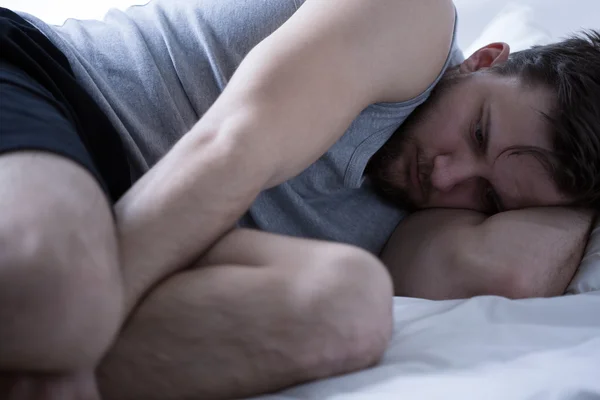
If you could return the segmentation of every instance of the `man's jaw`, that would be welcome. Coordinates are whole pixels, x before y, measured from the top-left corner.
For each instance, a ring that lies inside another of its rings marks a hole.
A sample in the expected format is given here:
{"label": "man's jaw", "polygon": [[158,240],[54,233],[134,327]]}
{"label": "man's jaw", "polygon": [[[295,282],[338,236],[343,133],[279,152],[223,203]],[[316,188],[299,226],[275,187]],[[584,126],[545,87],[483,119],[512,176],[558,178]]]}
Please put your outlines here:
{"label": "man's jaw", "polygon": [[420,181],[419,170],[416,178],[417,184],[413,183],[412,169],[417,167],[418,159],[416,155],[412,150],[416,148],[416,144],[408,137],[403,137],[401,141],[393,140],[386,145],[371,161],[366,171],[370,177],[373,187],[381,196],[394,205],[408,211],[415,211],[419,202],[414,193],[419,191]]}
{"label": "man's jaw", "polygon": [[417,163],[419,174],[419,183],[421,191],[422,197],[422,203],[427,202],[431,193],[431,174],[432,170],[431,165],[423,155],[422,152],[419,152]]}
{"label": "man's jaw", "polygon": [[414,196],[420,199],[422,199],[424,196],[421,180],[421,174],[419,168],[419,151],[417,147],[415,147],[415,151],[412,158],[406,168],[407,170],[407,178],[406,180],[407,186],[410,185]]}

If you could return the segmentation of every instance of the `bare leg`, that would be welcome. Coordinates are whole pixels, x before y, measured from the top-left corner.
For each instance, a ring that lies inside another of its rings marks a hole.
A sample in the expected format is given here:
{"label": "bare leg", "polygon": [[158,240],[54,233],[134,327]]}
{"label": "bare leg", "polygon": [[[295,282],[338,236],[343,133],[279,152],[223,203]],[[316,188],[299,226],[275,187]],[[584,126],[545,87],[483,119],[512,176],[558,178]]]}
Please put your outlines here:
{"label": "bare leg", "polygon": [[19,152],[0,156],[0,269],[0,379],[9,380],[6,374],[36,373],[66,374],[92,367],[107,349],[116,334],[122,315],[122,298],[116,239],[109,205],[96,182],[86,171],[73,162],[51,154],[31,152]]}
{"label": "bare leg", "polygon": [[100,366],[98,377],[100,389],[105,398],[113,400],[140,399],[237,398],[276,390],[298,383],[364,368],[375,364],[385,349],[391,333],[392,286],[386,270],[376,258],[361,250],[344,245],[297,239],[244,230],[236,230],[218,242],[195,269],[174,276],[153,291],[133,315],[114,347]]}

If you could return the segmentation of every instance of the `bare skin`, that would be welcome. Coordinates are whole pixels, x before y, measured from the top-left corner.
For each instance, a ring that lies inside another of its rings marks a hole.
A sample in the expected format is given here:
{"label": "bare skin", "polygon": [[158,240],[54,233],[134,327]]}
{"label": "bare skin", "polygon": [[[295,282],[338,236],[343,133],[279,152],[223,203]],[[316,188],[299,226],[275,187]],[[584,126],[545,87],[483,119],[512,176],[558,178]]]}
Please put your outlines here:
{"label": "bare skin", "polygon": [[256,231],[234,230],[217,243],[194,268],[169,278],[148,296],[130,319],[120,337],[99,368],[99,386],[105,398],[114,400],[207,398],[214,399],[240,398],[284,388],[295,384],[374,366],[386,347],[392,331],[392,286],[388,273],[382,263],[367,252],[345,245],[279,236]]}
{"label": "bare skin", "polygon": [[[488,218],[474,211],[441,209],[418,212],[402,221],[380,257],[390,270],[394,283],[395,295],[440,300],[472,297],[482,295],[494,295],[512,298],[551,297],[564,294],[582,258],[594,213],[588,210],[556,208],[511,211]],[[536,241],[530,240],[534,234]]]}

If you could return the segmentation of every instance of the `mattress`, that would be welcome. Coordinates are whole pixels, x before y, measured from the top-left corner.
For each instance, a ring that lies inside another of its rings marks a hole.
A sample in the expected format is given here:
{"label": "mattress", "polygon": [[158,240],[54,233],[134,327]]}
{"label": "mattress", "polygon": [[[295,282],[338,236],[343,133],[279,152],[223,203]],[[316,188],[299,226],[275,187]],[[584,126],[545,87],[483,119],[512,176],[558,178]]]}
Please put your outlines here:
{"label": "mattress", "polygon": [[[279,393],[260,397],[256,399],[398,399],[525,400],[600,399],[600,227],[596,227],[587,248],[585,257],[567,295],[557,298],[513,301],[498,297],[478,297],[473,299],[437,302],[417,299],[394,298],[395,329],[392,341],[381,363],[372,369],[295,387]],[[600,0],[455,0],[459,17],[458,41],[467,56],[481,46],[493,41],[507,41],[515,51],[557,40],[584,27],[600,29]],[[66,17],[100,18],[109,7],[125,8],[136,0],[108,0],[101,2],[84,2],[72,0],[0,0],[0,5],[30,12],[52,23],[61,23]]]}

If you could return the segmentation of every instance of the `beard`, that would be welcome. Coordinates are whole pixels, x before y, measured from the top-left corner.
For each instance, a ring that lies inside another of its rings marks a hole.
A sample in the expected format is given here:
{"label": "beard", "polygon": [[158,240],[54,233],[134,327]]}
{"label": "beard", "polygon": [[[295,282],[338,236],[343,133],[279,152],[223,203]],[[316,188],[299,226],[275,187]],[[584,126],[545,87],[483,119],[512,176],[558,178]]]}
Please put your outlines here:
{"label": "beard", "polygon": [[428,160],[419,141],[416,128],[436,107],[439,103],[439,99],[465,76],[460,74],[458,66],[447,71],[433,90],[428,100],[411,113],[402,125],[394,132],[392,136],[370,160],[366,169],[366,173],[369,178],[373,189],[387,201],[410,212],[415,211],[421,207],[410,196],[405,187],[406,183],[410,181],[410,168],[398,168],[398,163],[402,162],[403,156],[407,154],[407,148],[417,148],[417,162],[424,198],[427,199],[431,189],[430,178],[432,170],[432,162]]}
{"label": "beard", "polygon": [[414,137],[410,135],[405,135],[399,132],[400,129],[394,133],[392,137],[371,159],[367,166],[366,173],[370,180],[372,188],[385,200],[396,206],[412,212],[418,209],[418,205],[410,196],[403,183],[409,181],[409,168],[398,168],[397,165],[399,161],[406,152],[405,149],[412,146],[418,146]]}

